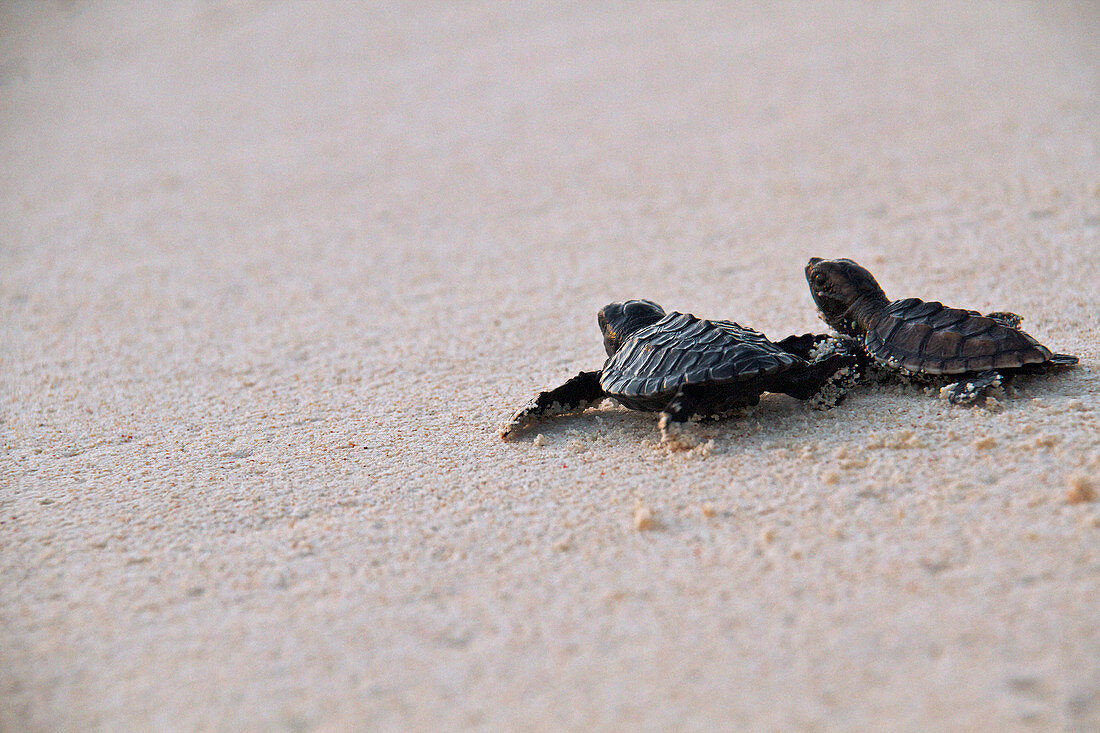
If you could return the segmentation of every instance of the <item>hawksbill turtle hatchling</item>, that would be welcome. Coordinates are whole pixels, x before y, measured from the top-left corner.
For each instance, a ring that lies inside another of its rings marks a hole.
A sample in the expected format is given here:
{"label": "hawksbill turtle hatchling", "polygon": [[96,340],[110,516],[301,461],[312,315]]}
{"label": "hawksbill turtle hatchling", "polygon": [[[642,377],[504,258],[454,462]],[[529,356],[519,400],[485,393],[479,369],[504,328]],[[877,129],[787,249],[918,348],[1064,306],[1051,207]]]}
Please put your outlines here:
{"label": "hawksbill turtle hatchling", "polygon": [[[872,361],[888,372],[919,381],[949,381],[941,392],[951,404],[970,404],[991,387],[1001,386],[1002,378],[1019,373],[1043,373],[1050,368],[1077,364],[1077,356],[1054,353],[1020,328],[1021,316],[1006,312],[980,313],[976,311],[946,307],[939,302],[927,302],[914,298],[891,301],[869,271],[851,260],[811,258],[805,269],[806,279],[823,320],[840,333],[857,340],[865,362]],[[869,373],[864,362],[861,372]]]}
{"label": "hawksbill turtle hatchling", "polygon": [[811,360],[811,354],[820,348],[828,337],[811,334],[790,337],[774,343],[759,332],[730,321],[701,319],[691,314],[664,311],[660,305],[644,299],[606,305],[597,315],[608,357],[601,370],[583,371],[558,388],[539,393],[500,427],[502,439],[511,440],[536,421],[549,415],[579,412],[609,398],[632,410],[660,412],[659,425],[663,441],[673,442],[668,430],[693,418],[721,418],[743,407],[757,404],[763,392],[783,393],[802,400],[814,398],[819,407],[830,407],[841,399],[858,360],[855,354],[833,349],[820,360]]}

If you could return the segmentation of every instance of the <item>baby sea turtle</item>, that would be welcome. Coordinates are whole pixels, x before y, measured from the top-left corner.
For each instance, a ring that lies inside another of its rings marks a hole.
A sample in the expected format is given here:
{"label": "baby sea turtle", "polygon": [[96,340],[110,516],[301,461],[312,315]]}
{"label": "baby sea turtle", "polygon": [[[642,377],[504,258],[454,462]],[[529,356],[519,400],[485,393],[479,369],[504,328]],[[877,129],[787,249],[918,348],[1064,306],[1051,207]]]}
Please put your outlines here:
{"label": "baby sea turtle", "polygon": [[555,389],[539,393],[501,427],[501,437],[508,441],[539,418],[553,414],[579,412],[610,397],[629,409],[660,412],[661,436],[667,440],[670,423],[682,423],[694,417],[721,417],[739,408],[757,404],[763,392],[784,393],[802,400],[817,396],[824,407],[837,402],[843,396],[843,381],[856,366],[855,354],[836,352],[818,361],[810,361],[810,354],[828,337],[811,335],[791,336],[775,344],[759,332],[730,321],[713,321],[678,312],[666,313],[661,306],[645,299],[605,305],[597,314],[608,358],[601,370],[582,372]]}
{"label": "baby sea turtle", "polygon": [[947,400],[953,404],[971,404],[985,389],[1000,385],[1002,375],[1017,373],[1043,373],[1048,367],[1072,365],[1079,361],[1075,356],[1053,353],[1019,328],[1021,317],[1012,313],[996,312],[983,315],[975,311],[946,307],[938,302],[927,302],[914,298],[890,301],[871,273],[851,260],[811,258],[806,268],[806,277],[813,297],[825,321],[840,333],[857,338],[867,357],[888,370],[908,376],[945,375],[958,381],[945,387]]}

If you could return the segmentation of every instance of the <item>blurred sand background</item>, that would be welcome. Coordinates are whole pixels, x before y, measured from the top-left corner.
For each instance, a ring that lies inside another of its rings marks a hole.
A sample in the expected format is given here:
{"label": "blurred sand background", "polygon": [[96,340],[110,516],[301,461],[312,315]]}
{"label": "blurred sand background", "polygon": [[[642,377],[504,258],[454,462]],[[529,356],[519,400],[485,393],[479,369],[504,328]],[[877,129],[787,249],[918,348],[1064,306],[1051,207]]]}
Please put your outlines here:
{"label": "blurred sand background", "polygon": [[[7,2],[0,5],[0,722],[2,730],[382,730],[387,729],[1098,730],[1100,711],[1100,503],[1084,500],[1100,480],[1100,11],[1094,3],[467,3]],[[536,391],[603,362],[595,311],[608,300],[647,296],[672,309],[740,321],[776,337],[821,329],[801,271],[809,256],[851,256],[874,270],[889,294],[1023,313],[1028,332],[1082,364],[1057,376],[1018,380],[997,409],[955,409],[915,388],[866,389],[826,414],[774,395],[748,416],[704,428],[715,445],[708,457],[657,450],[655,418],[612,406],[542,426],[543,441],[502,444],[494,427]],[[652,511],[656,528],[635,530],[636,506]]]}

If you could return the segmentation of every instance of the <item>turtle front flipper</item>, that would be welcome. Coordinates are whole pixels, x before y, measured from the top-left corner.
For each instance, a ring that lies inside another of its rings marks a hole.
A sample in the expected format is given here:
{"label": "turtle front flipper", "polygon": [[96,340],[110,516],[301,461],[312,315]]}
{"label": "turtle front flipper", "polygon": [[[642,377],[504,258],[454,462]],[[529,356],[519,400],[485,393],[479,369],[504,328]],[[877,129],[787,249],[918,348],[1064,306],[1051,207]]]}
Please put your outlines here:
{"label": "turtle front flipper", "polygon": [[988,370],[980,372],[958,382],[945,387],[947,401],[952,404],[959,405],[971,404],[981,396],[987,389],[1000,386],[1001,382],[1001,376],[997,371]]}
{"label": "turtle front flipper", "polygon": [[606,395],[600,384],[601,371],[581,372],[556,389],[541,392],[512,416],[510,420],[500,427],[500,435],[503,440],[511,440],[536,421],[546,416],[576,412],[598,405]]}

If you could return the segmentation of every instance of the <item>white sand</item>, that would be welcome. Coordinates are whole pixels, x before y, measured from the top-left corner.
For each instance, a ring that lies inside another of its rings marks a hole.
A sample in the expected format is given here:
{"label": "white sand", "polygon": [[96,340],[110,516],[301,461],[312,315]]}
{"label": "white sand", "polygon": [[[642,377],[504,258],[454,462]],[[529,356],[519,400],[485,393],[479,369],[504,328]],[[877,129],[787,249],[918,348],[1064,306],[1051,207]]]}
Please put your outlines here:
{"label": "white sand", "polygon": [[[1100,502],[1066,500],[1073,485],[1100,481],[1100,13],[1092,3],[792,4],[733,12],[732,3],[558,4],[325,5],[246,3],[4,3],[0,5],[0,722],[2,730],[629,729],[1097,730],[1100,717]],[[738,320],[777,336],[821,328],[801,273],[808,256],[851,256],[873,269],[889,294],[1023,313],[1030,333],[1082,363],[1061,375],[1017,381],[999,411],[954,408],[916,389],[865,390],[826,414],[785,397],[767,397],[754,415],[705,428],[714,445],[708,458],[655,451],[656,419],[612,406],[542,426],[543,442],[500,443],[494,427],[535,391],[602,362],[594,312],[608,300],[647,296],[673,309]],[[651,511],[649,531],[635,531],[637,505]]]}

